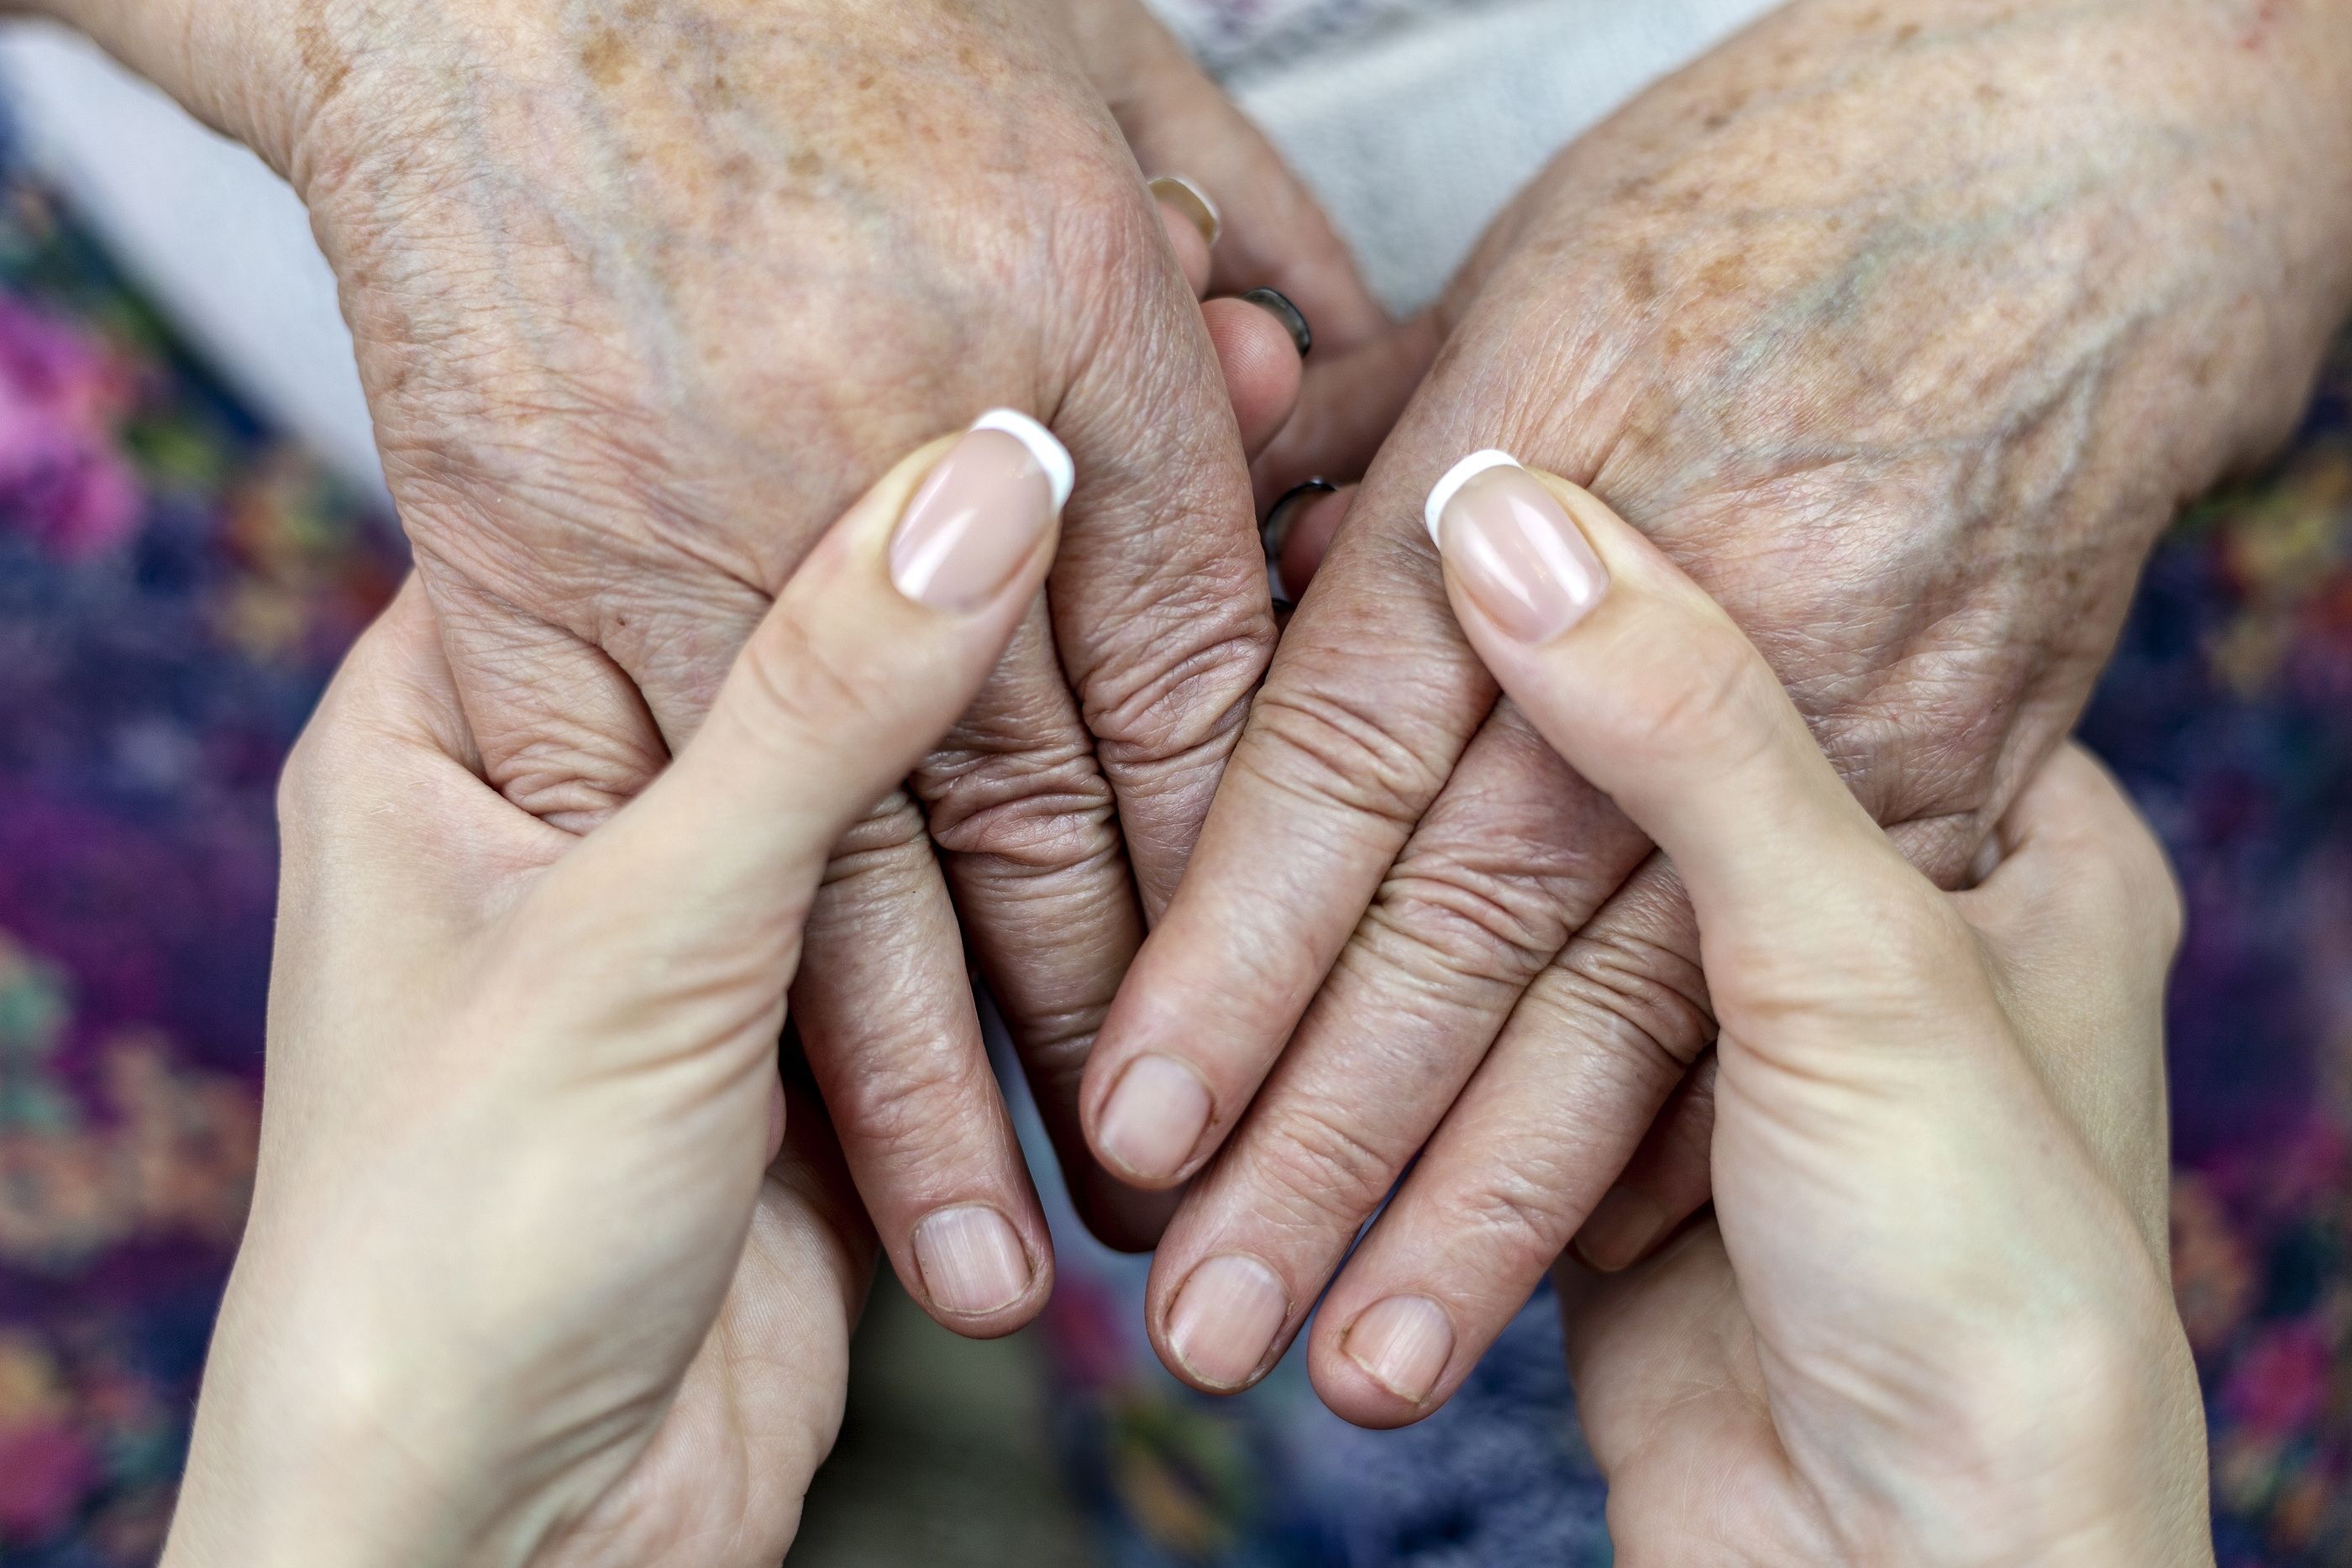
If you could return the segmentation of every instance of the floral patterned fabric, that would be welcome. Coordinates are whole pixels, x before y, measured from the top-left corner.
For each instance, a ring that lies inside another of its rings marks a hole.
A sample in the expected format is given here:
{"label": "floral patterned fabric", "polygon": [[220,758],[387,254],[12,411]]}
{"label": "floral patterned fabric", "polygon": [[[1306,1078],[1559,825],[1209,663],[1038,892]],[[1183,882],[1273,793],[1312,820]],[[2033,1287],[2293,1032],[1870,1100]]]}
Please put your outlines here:
{"label": "floral patterned fabric", "polygon": [[[394,530],[250,417],[147,310],[68,215],[0,152],[0,1561],[14,1568],[103,1568],[152,1561],[169,1510],[203,1347],[250,1183],[274,873],[271,799],[276,769],[338,655],[395,584],[403,559]],[[2338,356],[2301,436],[2268,476],[2196,507],[2162,548],[2085,732],[2142,800],[2179,860],[2192,915],[2173,1007],[2179,1152],[2177,1278],[2212,1411],[2218,1537],[2224,1568],[2352,1563],[2352,350]],[[1219,1405],[1178,1391],[1141,1346],[1132,1266],[1069,1268],[1046,1324],[1065,1449],[1108,1563],[1503,1564],[1606,1562],[1598,1486],[1577,1447],[1548,1306],[1535,1304],[1446,1413],[1404,1434],[1358,1433],[1319,1413],[1294,1364],[1257,1395]]]}

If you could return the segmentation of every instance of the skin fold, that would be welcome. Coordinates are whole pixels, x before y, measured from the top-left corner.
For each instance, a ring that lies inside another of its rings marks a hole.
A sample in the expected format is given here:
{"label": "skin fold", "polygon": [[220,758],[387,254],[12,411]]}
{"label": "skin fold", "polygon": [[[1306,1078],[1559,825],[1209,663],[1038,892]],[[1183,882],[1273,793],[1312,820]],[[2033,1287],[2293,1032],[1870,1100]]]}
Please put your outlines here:
{"label": "skin fold", "polygon": [[[998,405],[1030,411],[1060,431],[1087,480],[1070,507],[1069,547],[996,679],[935,753],[845,836],[813,917],[794,1016],[860,1189],[910,1291],[962,1333],[1002,1333],[1034,1314],[1051,1288],[1051,1246],[982,1048],[964,942],[987,975],[1090,1220],[1110,1239],[1148,1242],[1167,1207],[1096,1172],[1075,1124],[1076,1076],[1120,974],[1180,873],[1275,638],[1245,466],[1296,390],[1296,358],[1264,311],[1194,296],[1276,283],[1341,351],[1385,325],[1319,214],[1257,134],[1129,0],[633,0],[624,5],[480,0],[385,9],[359,0],[60,0],[58,9],[289,176],[337,272],[389,478],[488,777],[509,799],[563,831],[584,832],[635,794],[696,729],[730,659],[823,526],[912,443]],[[992,1312],[949,1313],[926,1294],[910,1238],[926,1214],[975,1201],[1003,1211],[1042,1266],[1026,1291]],[[1223,210],[1217,247],[1154,206],[1143,175],[1191,175]]]}
{"label": "skin fold", "polygon": [[[1632,1260],[1705,1200],[1712,1078],[1683,1087],[1715,1031],[1694,925],[1673,870],[1612,801],[1556,757],[1474,656],[1449,613],[1421,508],[1433,483],[1465,452],[1499,446],[1601,494],[1714,594],[1760,647],[1862,802],[1918,865],[1949,886],[2072,723],[2109,650],[2147,549],[2179,504],[2267,450],[2292,421],[2347,292],[2352,13],[2320,5],[1807,1],[1734,39],[1566,150],[1494,228],[1442,309],[1394,339],[1312,370],[1306,409],[1258,468],[1262,492],[1305,469],[1370,468],[1283,642],[1177,899],[1153,931],[1100,1036],[1083,1098],[1097,1152],[1148,1186],[1195,1181],[1156,1259],[1148,1314],[1164,1360],[1202,1387],[1262,1375],[1322,1297],[1311,1362],[1325,1398],[1359,1422],[1412,1420],[1444,1400],[1640,1152],[1628,1186],[1581,1246],[1612,1267]],[[1336,1349],[1360,1312],[1401,1291],[1443,1302],[1458,1348],[1428,1396],[1406,1402],[1347,1375]],[[1112,1102],[1129,1067],[1155,1056],[1160,1111],[1207,1107],[1171,1169],[1121,1163]],[[1280,1282],[1281,1311],[1250,1319],[1181,1307],[1196,1270],[1216,1258],[1251,1259]],[[1394,427],[1377,370],[1444,344]],[[1416,1157],[1412,1182],[1356,1239]]]}

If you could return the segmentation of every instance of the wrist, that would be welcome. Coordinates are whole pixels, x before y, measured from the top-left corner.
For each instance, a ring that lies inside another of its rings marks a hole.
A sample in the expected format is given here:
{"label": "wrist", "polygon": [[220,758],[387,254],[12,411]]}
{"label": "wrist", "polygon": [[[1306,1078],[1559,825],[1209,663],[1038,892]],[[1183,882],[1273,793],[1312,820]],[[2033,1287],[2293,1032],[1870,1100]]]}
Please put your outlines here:
{"label": "wrist", "polygon": [[480,1389],[452,1389],[414,1370],[435,1360],[369,1333],[367,1303],[339,1297],[331,1279],[345,1270],[279,1267],[249,1239],[226,1292],[205,1374],[189,1457],[162,1568],[435,1568],[440,1564],[525,1563],[535,1522],[493,1434],[496,1400]]}
{"label": "wrist", "polygon": [[1932,1429],[1853,1452],[1848,1473],[1881,1522],[1871,1547],[1855,1558],[1893,1567],[1987,1568],[2030,1562],[2039,1568],[2208,1568],[2212,1561],[2201,1401],[2194,1364],[2168,1300],[2134,1306],[2126,1317],[2070,1327],[2048,1321],[2011,1341],[2010,1353],[1972,1358],[1961,1352],[1944,1369],[1957,1396]]}

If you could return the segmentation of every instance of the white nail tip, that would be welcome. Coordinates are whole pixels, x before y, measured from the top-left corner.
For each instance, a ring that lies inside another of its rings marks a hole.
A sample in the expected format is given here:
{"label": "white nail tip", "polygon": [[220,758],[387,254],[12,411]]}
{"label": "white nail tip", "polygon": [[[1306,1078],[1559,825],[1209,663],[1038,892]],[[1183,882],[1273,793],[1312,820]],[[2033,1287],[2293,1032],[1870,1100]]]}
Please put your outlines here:
{"label": "white nail tip", "polygon": [[1171,185],[1181,188],[1199,203],[1209,221],[1210,232],[1202,237],[1213,248],[1222,236],[1223,222],[1221,210],[1216,203],[1202,187],[1191,178],[1181,175],[1162,175],[1150,182],[1154,190],[1162,185]]}
{"label": "white nail tip", "polygon": [[1462,460],[1433,486],[1425,507],[1425,523],[1433,545],[1439,542],[1439,525],[1446,508],[1467,483],[1485,473],[1501,467],[1519,468],[1523,466],[1508,453],[1496,449],[1486,449],[1473,454]]}
{"label": "white nail tip", "polygon": [[1047,476],[1052,487],[1055,511],[1061,511],[1074,491],[1076,476],[1074,462],[1066,448],[1049,430],[1033,417],[1012,409],[996,409],[984,413],[971,426],[971,431],[992,430],[1010,434],[1025,445]]}

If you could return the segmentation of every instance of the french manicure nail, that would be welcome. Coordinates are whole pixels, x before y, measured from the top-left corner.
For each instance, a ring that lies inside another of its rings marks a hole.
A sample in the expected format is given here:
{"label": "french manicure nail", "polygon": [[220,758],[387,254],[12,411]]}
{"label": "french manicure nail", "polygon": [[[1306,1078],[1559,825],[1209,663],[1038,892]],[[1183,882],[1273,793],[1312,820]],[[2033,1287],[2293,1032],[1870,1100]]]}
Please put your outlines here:
{"label": "french manicure nail", "polygon": [[1197,183],[1183,176],[1162,176],[1150,181],[1149,191],[1158,202],[1172,207],[1187,218],[1200,233],[1204,242],[1213,248],[1222,235],[1222,216],[1217,205]]}
{"label": "french manicure nail", "polygon": [[1569,630],[1599,601],[1607,588],[1608,575],[1591,547],[1553,493],[1506,453],[1486,450],[1459,463],[1431,492],[1424,516],[1433,539],[1478,607],[1514,640],[1530,643],[1543,643]]}
{"label": "french manicure nail", "polygon": [[982,416],[939,462],[910,500],[892,541],[888,561],[894,584],[911,601],[958,612],[975,610],[990,602],[1028,559],[1075,486],[1075,468],[1067,451],[1041,423],[1015,411],[997,410]]}
{"label": "french manicure nail", "polygon": [[1239,1388],[1252,1381],[1288,1315],[1288,1299],[1280,1281],[1265,1263],[1244,1255],[1223,1255],[1202,1261],[1185,1281],[1170,1311],[1168,1328],[1170,1343],[1181,1366],[1202,1383],[1219,1389]]}
{"label": "french manicure nail", "polygon": [[1667,1216],[1663,1207],[1645,1195],[1627,1186],[1613,1187],[1590,1214],[1574,1239],[1574,1249],[1589,1266],[1606,1274],[1620,1271],[1639,1260],[1663,1230]]}
{"label": "french manicure nail", "polygon": [[1286,295],[1271,287],[1257,287],[1238,296],[1241,300],[1257,307],[1276,318],[1291,338],[1302,361],[1311,352],[1314,341],[1311,327],[1302,311]]}
{"label": "french manicure nail", "polygon": [[1344,1349],[1351,1360],[1389,1391],[1412,1404],[1421,1404],[1430,1396],[1452,1356],[1455,1336],[1448,1316],[1435,1302],[1415,1294],[1385,1298],[1361,1314],[1345,1335]]}
{"label": "french manicure nail", "polygon": [[1157,1053],[1138,1057],[1121,1074],[1101,1113],[1098,1139],[1103,1154],[1131,1175],[1149,1180],[1165,1180],[1181,1171],[1206,1128],[1213,1110],[1209,1088],[1194,1071],[1175,1060]]}
{"label": "french manicure nail", "polygon": [[996,1312],[1019,1300],[1030,1288],[1034,1275],[1024,1249],[1009,1221],[993,1207],[973,1205],[942,1208],[925,1218],[914,1229],[913,1245],[925,1292],[940,1310],[953,1314],[974,1315]]}

